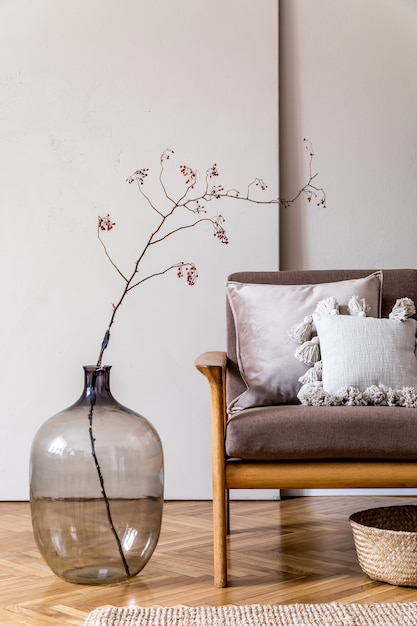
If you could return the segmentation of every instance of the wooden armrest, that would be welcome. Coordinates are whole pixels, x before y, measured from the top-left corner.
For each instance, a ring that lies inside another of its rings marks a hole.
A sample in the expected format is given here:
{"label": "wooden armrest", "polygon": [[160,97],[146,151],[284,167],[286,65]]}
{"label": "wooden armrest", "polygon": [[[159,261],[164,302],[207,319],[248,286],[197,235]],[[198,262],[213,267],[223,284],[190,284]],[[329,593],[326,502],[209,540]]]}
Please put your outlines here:
{"label": "wooden armrest", "polygon": [[226,369],[227,357],[225,352],[219,351],[211,351],[200,354],[195,360],[193,365],[211,382],[215,384],[222,384]]}
{"label": "wooden armrest", "polygon": [[227,420],[226,407],[226,403],[225,382],[227,357],[226,352],[214,351],[212,352],[206,352],[197,357],[194,362],[195,366],[206,378],[210,384],[211,396],[211,404],[212,434],[214,455],[216,458],[216,462],[224,464],[225,459],[224,450],[224,434]]}
{"label": "wooden armrest", "polygon": [[225,352],[216,351],[218,352],[205,352],[195,359],[195,366],[207,379],[210,385],[211,397],[212,437],[214,464],[224,466],[225,461],[224,446],[224,436],[227,419],[226,406],[225,381],[226,371],[227,356]]}
{"label": "wooden armrest", "polygon": [[211,394],[211,401],[212,417],[223,430],[226,422],[226,403],[225,384],[227,357],[226,352],[220,351],[212,351],[203,353],[196,358],[194,362],[195,366],[206,378],[210,384]]}

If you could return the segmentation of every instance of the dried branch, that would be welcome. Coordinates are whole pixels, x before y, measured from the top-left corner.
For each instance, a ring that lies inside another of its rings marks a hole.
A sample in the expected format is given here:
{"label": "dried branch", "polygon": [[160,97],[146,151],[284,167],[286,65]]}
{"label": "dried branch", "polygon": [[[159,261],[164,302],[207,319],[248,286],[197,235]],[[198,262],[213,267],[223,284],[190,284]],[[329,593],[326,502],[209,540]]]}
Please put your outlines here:
{"label": "dried branch", "polygon": [[[149,172],[149,168],[141,168],[126,179],[129,184],[136,182],[139,191],[151,208],[160,217],[159,222],[148,238],[136,260],[130,276],[125,274],[111,256],[101,236],[102,231],[111,231],[115,225],[108,214],[103,218],[99,216],[98,238],[109,261],[122,278],[125,284],[118,302],[114,305],[111,317],[106,331],[107,335],[106,348],[117,311],[130,291],[152,278],[163,275],[173,269],[182,267],[182,263],[175,263],[164,269],[139,279],[138,275],[143,258],[151,247],[162,242],[184,230],[190,230],[204,222],[212,222],[215,237],[223,244],[229,243],[223,224],[225,220],[221,215],[202,217],[191,222],[176,226],[163,232],[172,217],[181,207],[196,215],[206,214],[205,203],[215,200],[229,200],[249,202],[256,205],[269,205],[274,204],[288,207],[304,194],[309,202],[315,198],[318,205],[325,206],[325,193],[323,189],[312,184],[318,174],[313,172],[313,164],[314,152],[311,142],[304,140],[309,154],[309,173],[308,180],[292,199],[275,198],[266,200],[254,198],[251,191],[256,187],[263,192],[269,187],[262,178],[256,178],[248,185],[246,195],[242,196],[238,190],[233,188],[226,190],[223,185],[211,185],[212,180],[220,175],[216,163],[205,171],[205,182],[203,190],[190,197],[198,182],[196,170],[186,165],[179,165],[179,173],[184,177],[185,190],[176,201],[168,191],[164,180],[165,166],[175,152],[169,149],[165,150],[160,157],[159,181],[165,197],[171,204],[170,209],[165,212],[156,206],[150,197],[145,193],[143,188]],[[197,274],[195,263],[185,264],[193,269],[194,280],[186,282],[190,285],[194,284]],[[97,362],[97,368],[101,366],[103,353],[105,348],[101,348]]]}
{"label": "dried branch", "polygon": [[315,199],[318,206],[326,207],[326,195],[325,190],[312,184],[314,179],[318,176],[318,173],[313,173],[313,161],[315,154],[311,141],[304,139],[305,147],[309,154],[309,177],[307,182],[297,193],[292,199],[288,200],[284,199],[280,199],[279,202],[284,208],[288,208],[290,206],[303,194],[306,196],[308,203]]}
{"label": "dried branch", "polygon": [[181,261],[141,278],[138,276],[142,261],[152,246],[161,244],[169,238],[183,231],[192,229],[205,222],[210,222],[213,227],[213,234],[222,244],[227,244],[228,240],[222,215],[201,217],[189,223],[169,227],[170,220],[179,209],[185,209],[195,215],[206,214],[204,203],[224,199],[267,205],[274,204],[288,206],[294,203],[304,193],[309,203],[314,197],[319,205],[325,205],[325,191],[313,185],[313,180],[317,177],[317,173],[313,174],[312,167],[314,153],[311,143],[304,140],[310,156],[308,181],[291,200],[278,199],[261,200],[251,197],[251,191],[257,186],[263,193],[268,187],[262,178],[256,178],[248,185],[245,197],[236,189],[227,190],[221,185],[211,185],[212,179],[219,176],[216,163],[206,171],[204,190],[190,197],[197,185],[197,171],[186,165],[180,165],[180,173],[185,179],[185,190],[177,200],[171,197],[164,180],[165,166],[174,151],[165,149],[160,158],[160,166],[159,181],[166,199],[171,205],[169,210],[165,212],[156,206],[152,200],[144,191],[143,187],[149,172],[148,168],[139,169],[126,179],[129,184],[136,183],[138,190],[150,207],[159,217],[159,222],[144,244],[135,261],[133,270],[129,276],[122,271],[110,253],[102,237],[102,233],[112,231],[116,224],[111,219],[109,213],[104,217],[98,217],[97,236],[106,256],[110,263],[123,280],[124,284],[119,300],[113,306],[111,317],[103,338],[96,365],[95,375],[90,389],[89,432],[92,453],[101,487],[102,496],[105,502],[109,525],[115,539],[126,574],[130,575],[129,569],[120,539],[113,523],[109,499],[106,493],[103,475],[97,458],[93,430],[93,417],[96,397],[95,384],[96,378],[100,371],[104,352],[108,346],[111,330],[117,313],[128,293],[151,279],[161,276],[176,268],[178,278],[184,278],[189,286],[194,285],[199,275],[195,263]]}

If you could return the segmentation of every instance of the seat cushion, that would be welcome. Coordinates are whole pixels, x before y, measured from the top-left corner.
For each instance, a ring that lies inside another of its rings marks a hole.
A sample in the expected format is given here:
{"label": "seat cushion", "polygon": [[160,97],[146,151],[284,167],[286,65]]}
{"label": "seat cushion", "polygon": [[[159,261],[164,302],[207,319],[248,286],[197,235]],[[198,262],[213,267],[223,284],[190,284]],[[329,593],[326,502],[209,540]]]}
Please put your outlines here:
{"label": "seat cushion", "polygon": [[247,409],[235,414],[229,418],[226,429],[225,448],[228,457],[249,460],[266,460],[365,459],[417,460],[417,409],[382,406],[358,406],[318,407],[294,405],[279,405]]}

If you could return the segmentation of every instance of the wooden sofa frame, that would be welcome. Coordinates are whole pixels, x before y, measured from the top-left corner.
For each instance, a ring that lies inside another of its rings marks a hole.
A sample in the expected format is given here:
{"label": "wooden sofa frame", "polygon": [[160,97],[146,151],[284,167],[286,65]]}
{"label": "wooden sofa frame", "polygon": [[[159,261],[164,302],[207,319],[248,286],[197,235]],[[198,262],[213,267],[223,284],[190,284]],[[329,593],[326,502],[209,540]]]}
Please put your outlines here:
{"label": "wooden sofa frame", "polygon": [[[225,350],[202,353],[195,361],[195,366],[206,378],[210,386],[212,430],[212,471],[213,505],[214,581],[215,587],[227,587],[227,537],[229,530],[229,489],[291,489],[318,488],[323,489],[346,488],[406,488],[417,487],[417,445],[416,449],[416,460],[379,460],[273,461],[247,461],[226,458],[224,442],[227,421],[226,400],[227,377],[232,364]],[[232,275],[230,279],[251,282],[274,282],[274,275],[280,274],[285,284],[297,284],[321,282],[331,282],[369,274],[373,270],[360,270],[324,271],[290,272],[239,273]],[[410,274],[410,294],[416,292],[417,270],[405,270],[414,274]],[[386,306],[391,307],[397,294],[385,294]],[[388,270],[393,273],[391,282],[395,283],[395,273],[402,270]],[[397,297],[405,297],[405,293]]]}

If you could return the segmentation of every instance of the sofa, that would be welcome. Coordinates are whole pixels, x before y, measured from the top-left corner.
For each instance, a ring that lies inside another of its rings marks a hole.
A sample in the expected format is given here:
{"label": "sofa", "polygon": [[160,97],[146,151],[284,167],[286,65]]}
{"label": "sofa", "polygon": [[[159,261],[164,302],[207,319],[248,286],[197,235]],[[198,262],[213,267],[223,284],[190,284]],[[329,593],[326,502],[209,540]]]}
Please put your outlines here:
{"label": "sofa", "polygon": [[[227,536],[229,528],[229,493],[230,489],[399,488],[417,487],[417,364],[415,352],[416,318],[413,302],[417,302],[417,269],[355,270],[240,272],[229,275],[226,285],[226,350],[206,352],[195,359],[195,366],[209,382],[212,429],[213,541],[214,557],[214,584],[218,587],[227,587]],[[304,362],[296,352],[316,353],[316,359]]]}

